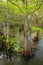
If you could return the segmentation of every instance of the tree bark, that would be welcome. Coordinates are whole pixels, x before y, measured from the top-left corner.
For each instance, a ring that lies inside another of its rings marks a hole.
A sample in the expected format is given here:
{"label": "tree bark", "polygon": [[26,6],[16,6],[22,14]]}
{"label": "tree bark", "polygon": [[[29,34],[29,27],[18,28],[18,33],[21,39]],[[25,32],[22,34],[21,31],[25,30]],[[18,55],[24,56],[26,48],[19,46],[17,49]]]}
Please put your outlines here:
{"label": "tree bark", "polygon": [[9,24],[7,22],[7,29],[6,40],[6,46],[10,45],[9,44]]}
{"label": "tree bark", "polygon": [[28,16],[27,19],[24,23],[24,48],[25,55],[26,57],[27,53],[29,53],[30,49],[28,41]]}
{"label": "tree bark", "polygon": [[6,36],[6,27],[4,22],[3,24],[3,28],[4,34],[3,32],[5,38]]}

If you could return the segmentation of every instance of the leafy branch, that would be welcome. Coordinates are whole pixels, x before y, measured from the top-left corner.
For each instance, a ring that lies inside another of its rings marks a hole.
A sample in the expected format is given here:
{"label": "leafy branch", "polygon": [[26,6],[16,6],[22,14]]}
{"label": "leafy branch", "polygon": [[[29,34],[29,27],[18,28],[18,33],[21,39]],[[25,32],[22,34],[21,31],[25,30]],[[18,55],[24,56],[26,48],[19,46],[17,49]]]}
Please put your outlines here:
{"label": "leafy branch", "polygon": [[[29,14],[33,14],[35,11],[39,10],[43,2],[43,0],[41,0],[40,4],[39,1],[37,1],[36,6],[34,9],[34,11],[33,11]],[[10,0],[7,1],[11,2],[14,6],[15,4],[23,14],[26,15],[21,8],[22,7],[18,7],[20,6],[14,2]],[[26,1],[26,8],[28,5],[27,4],[27,0]],[[38,6],[38,7],[37,8],[37,6]]]}
{"label": "leafy branch", "polygon": [[[43,0],[41,0],[41,2],[42,3],[38,4],[38,1],[35,8],[33,12],[31,13],[33,13],[38,10],[39,10],[43,2]],[[38,7],[36,10],[37,5]]]}
{"label": "leafy branch", "polygon": [[14,2],[10,0],[7,0],[14,5],[16,5],[23,14],[26,15],[20,7]]}

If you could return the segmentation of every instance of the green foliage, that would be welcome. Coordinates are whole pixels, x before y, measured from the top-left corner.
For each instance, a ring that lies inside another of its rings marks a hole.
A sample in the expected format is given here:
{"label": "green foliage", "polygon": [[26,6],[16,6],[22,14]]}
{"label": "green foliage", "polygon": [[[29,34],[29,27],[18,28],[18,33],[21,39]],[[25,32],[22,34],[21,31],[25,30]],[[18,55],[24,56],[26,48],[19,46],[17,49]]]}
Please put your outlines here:
{"label": "green foliage", "polygon": [[5,51],[6,49],[6,39],[2,36],[4,35],[0,36],[0,49],[1,51]]}
{"label": "green foliage", "polygon": [[[28,6],[27,4],[27,10],[26,8],[26,4],[24,4],[23,5],[22,0],[10,0],[10,1],[11,1],[16,4],[17,4],[17,6],[13,4],[8,0],[8,2],[8,3],[3,1],[0,1],[0,7],[1,5],[0,10],[0,15],[1,13],[0,18],[0,22],[3,22],[3,20],[6,21],[7,17],[7,12],[8,14],[8,18],[7,22],[12,22],[10,23],[14,22],[13,23],[18,21],[19,22],[18,18],[15,16],[17,16],[22,13],[24,14],[24,13],[28,15],[29,16],[31,12],[33,12],[35,8],[37,9],[39,6],[39,5],[36,6],[37,2],[38,1],[40,3],[42,1],[38,0],[29,0],[30,1],[26,0],[29,2],[27,2]],[[41,5],[40,9],[43,9],[43,5]],[[2,10],[4,10],[3,15],[2,14]],[[20,9],[18,7],[19,5]],[[40,11],[39,10],[39,12],[40,12]],[[36,12],[36,14],[37,14],[37,13]]]}
{"label": "green foliage", "polygon": [[[16,4],[17,5],[15,5],[8,1],[9,2],[0,1],[0,22],[6,22],[7,19],[7,22],[10,22],[10,25],[12,23],[16,25],[16,27],[18,27],[23,23],[21,23],[21,19],[19,15],[21,14],[25,14],[29,16],[30,14],[31,13],[40,6],[38,4],[36,8],[37,1],[39,1],[39,4],[41,0],[28,0],[27,4],[27,8],[26,9],[26,4],[24,4],[23,5],[22,0],[11,0],[12,2]],[[19,43],[15,42],[19,39],[15,38],[10,38],[10,44],[7,49],[9,49],[13,47],[14,50],[18,51],[19,49]],[[39,16],[43,15],[43,6],[42,4],[40,8],[37,12],[36,10],[36,15],[38,11]],[[41,28],[38,28],[34,26],[32,26],[31,29],[33,31],[41,31]],[[6,43],[4,42],[6,42],[4,38],[2,39],[1,37],[1,43],[4,44]],[[43,22],[43,19],[39,20]],[[22,18],[22,22],[23,22],[23,16]],[[8,19],[7,17],[8,14]],[[1,49],[1,45],[0,47]],[[39,13],[40,13],[40,14],[39,15]],[[24,17],[24,19],[25,19],[25,18]],[[4,49],[4,46],[3,47]]]}
{"label": "green foliage", "polygon": [[33,31],[41,31],[42,29],[38,27],[32,26],[31,29]]}
{"label": "green foliage", "polygon": [[16,38],[10,38],[10,44],[13,45],[14,49],[14,50],[18,51],[19,49],[19,43],[17,43],[18,39]]}

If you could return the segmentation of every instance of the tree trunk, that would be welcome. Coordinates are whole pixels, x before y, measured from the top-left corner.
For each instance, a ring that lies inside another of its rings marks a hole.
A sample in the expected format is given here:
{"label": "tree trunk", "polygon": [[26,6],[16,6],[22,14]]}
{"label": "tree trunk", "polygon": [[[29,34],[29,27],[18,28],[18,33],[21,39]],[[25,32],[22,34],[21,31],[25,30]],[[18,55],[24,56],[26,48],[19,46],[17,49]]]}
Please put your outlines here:
{"label": "tree trunk", "polygon": [[26,56],[28,52],[29,54],[30,49],[28,41],[28,18],[24,23],[24,48],[25,56]]}
{"label": "tree trunk", "polygon": [[32,40],[34,41],[32,42],[37,42],[38,40],[39,33],[37,32],[38,31],[34,32]]}
{"label": "tree trunk", "polygon": [[4,34],[3,32],[5,39],[6,37],[6,27],[4,22],[3,24],[3,28]]}
{"label": "tree trunk", "polygon": [[7,30],[6,41],[6,46],[10,45],[9,44],[9,24],[7,22]]}

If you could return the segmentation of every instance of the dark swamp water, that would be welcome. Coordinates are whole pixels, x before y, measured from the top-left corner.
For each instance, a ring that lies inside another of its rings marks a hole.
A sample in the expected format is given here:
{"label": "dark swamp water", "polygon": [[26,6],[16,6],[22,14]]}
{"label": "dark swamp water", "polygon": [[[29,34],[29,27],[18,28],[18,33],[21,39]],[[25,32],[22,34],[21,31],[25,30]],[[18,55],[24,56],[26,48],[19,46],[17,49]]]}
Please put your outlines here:
{"label": "dark swamp water", "polygon": [[19,56],[15,56],[15,58],[13,60],[7,59],[2,58],[4,59],[0,59],[0,65],[43,65],[43,37],[37,42],[39,43],[33,43],[33,47],[36,48],[37,48],[35,52],[35,56],[30,59],[24,58]]}

